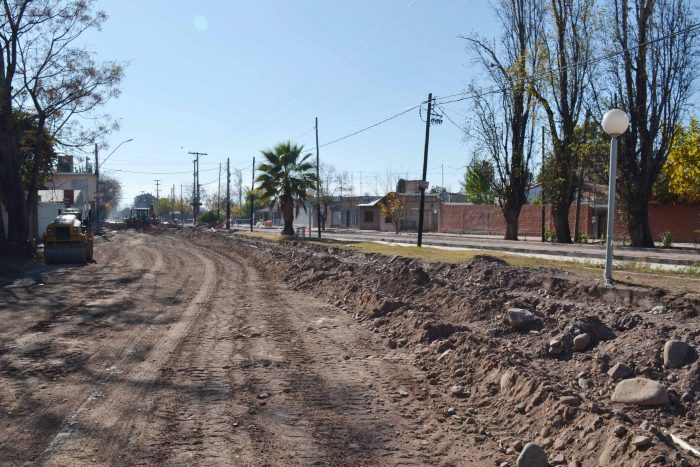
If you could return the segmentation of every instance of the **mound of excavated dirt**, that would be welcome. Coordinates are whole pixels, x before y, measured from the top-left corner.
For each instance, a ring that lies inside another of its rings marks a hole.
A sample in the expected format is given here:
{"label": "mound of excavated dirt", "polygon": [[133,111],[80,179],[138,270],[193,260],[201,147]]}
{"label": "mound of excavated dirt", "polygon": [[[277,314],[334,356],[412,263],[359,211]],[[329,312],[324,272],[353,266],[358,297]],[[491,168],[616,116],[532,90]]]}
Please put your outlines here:
{"label": "mound of excavated dirt", "polygon": [[[416,399],[438,401],[435,416],[441,422],[462,431],[477,444],[491,438],[501,447],[493,459],[513,466],[525,443],[535,442],[544,449],[552,465],[700,465],[700,459],[678,447],[671,434],[696,447],[700,446],[700,369],[696,354],[700,348],[700,305],[697,300],[657,289],[599,286],[558,269],[512,267],[496,257],[479,256],[463,264],[430,263],[404,258],[354,252],[300,242],[273,242],[221,233],[184,231],[178,233],[210,248],[235,249],[267,274],[297,289],[319,296],[347,312],[381,336],[392,351],[409,355],[426,375]],[[664,343],[680,339],[691,346],[677,369],[664,364]],[[644,400],[627,404],[611,402],[611,396],[621,379],[640,378],[626,383],[623,389]],[[650,387],[656,392],[656,399],[643,398]]]}

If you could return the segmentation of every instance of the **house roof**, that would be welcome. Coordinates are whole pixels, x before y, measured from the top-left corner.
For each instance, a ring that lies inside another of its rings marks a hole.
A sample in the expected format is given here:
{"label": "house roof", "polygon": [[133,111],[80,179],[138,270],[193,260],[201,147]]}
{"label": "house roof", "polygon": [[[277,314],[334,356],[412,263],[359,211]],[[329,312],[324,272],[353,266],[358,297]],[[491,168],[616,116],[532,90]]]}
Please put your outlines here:
{"label": "house roof", "polygon": [[367,202],[357,204],[358,207],[373,207],[377,205],[383,198],[380,198]]}

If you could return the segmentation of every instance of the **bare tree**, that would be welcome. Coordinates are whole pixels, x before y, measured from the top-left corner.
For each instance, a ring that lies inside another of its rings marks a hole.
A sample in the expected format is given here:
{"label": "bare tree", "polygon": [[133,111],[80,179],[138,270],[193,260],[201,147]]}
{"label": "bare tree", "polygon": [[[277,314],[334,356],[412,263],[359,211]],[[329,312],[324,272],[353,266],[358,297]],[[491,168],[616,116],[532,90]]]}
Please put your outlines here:
{"label": "bare tree", "polygon": [[[74,149],[93,145],[99,137],[111,129],[108,117],[93,119],[98,124],[86,129],[75,120],[79,116],[92,115],[94,110],[119,94],[118,86],[123,75],[123,66],[114,62],[97,63],[90,52],[74,45],[75,41],[88,29],[99,29],[106,16],[104,12],[92,10],[92,1],[68,0],[62,2],[55,2],[44,21],[34,29],[34,33],[19,42],[20,72],[22,79],[22,90],[17,97],[17,107],[22,108],[35,122],[39,134],[46,133],[56,145]],[[37,218],[38,184],[41,168],[38,162],[42,159],[35,154],[27,188],[27,205],[30,221],[30,237],[37,236]],[[35,153],[41,152],[40,139],[33,146]]]}
{"label": "bare tree", "polygon": [[552,148],[552,156],[548,161],[545,175],[549,200],[552,204],[552,211],[557,240],[561,243],[572,243],[569,225],[569,208],[582,181],[579,178],[579,154],[574,150],[577,143],[576,136],[581,133],[575,131],[583,118],[584,104],[589,97],[588,90],[592,68],[591,58],[594,50],[594,31],[592,22],[595,5],[594,0],[550,0],[541,36],[541,49],[542,59],[538,73],[532,80],[533,91],[544,111],[547,118]]}
{"label": "bare tree", "polygon": [[319,192],[316,197],[317,205],[317,210],[319,208],[322,230],[325,230],[326,223],[329,213],[329,209],[333,201],[337,188],[338,175],[334,166],[325,162],[321,162],[319,169],[320,182],[319,185]]}
{"label": "bare tree", "polygon": [[506,224],[505,240],[518,240],[518,221],[522,205],[526,202],[526,191],[531,178],[530,166],[534,136],[534,111],[536,100],[528,80],[538,65],[537,47],[539,34],[541,30],[542,6],[539,0],[501,0],[494,8],[503,30],[499,43],[490,43],[478,37],[466,37],[478,63],[482,66],[489,84],[494,86],[494,91],[483,91],[474,85],[469,86],[475,97],[473,101],[474,118],[470,123],[468,135],[476,139],[480,151],[493,161],[495,170],[494,187]]}
{"label": "bare tree", "polygon": [[[40,166],[30,165],[28,186],[24,186],[21,171],[23,151],[18,151],[13,119],[17,115],[30,120],[29,124],[37,126],[39,138],[46,134],[66,147],[77,147],[87,142],[92,143],[109,128],[99,125],[97,129],[85,129],[73,119],[76,115],[89,113],[116,92],[116,85],[121,77],[121,68],[114,64],[97,64],[88,52],[72,45],[81,34],[91,28],[98,28],[106,16],[102,13],[92,11],[93,0],[3,0],[0,22],[0,158],[3,195],[7,202],[8,222],[8,240],[22,244],[26,242],[30,228],[27,205],[35,207]],[[41,162],[40,151],[45,150],[37,141],[32,148],[35,163]]]}
{"label": "bare tree", "polygon": [[620,107],[628,112],[630,119],[630,128],[621,138],[619,157],[619,195],[629,231],[632,247],[653,247],[654,243],[649,225],[648,205],[652,195],[654,183],[666,161],[680,121],[684,117],[697,75],[699,44],[693,9],[688,0],[611,0],[609,22],[612,26],[615,48],[623,52],[611,62],[613,84],[607,104]]}

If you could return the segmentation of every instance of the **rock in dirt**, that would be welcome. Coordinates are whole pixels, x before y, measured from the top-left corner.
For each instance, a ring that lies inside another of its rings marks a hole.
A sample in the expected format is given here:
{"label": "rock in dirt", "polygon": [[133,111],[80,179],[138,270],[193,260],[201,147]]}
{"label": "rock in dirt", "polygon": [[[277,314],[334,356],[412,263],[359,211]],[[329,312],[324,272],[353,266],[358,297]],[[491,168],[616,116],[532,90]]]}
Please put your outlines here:
{"label": "rock in dirt", "polygon": [[627,429],[624,425],[618,425],[613,429],[613,433],[618,437],[621,437],[625,435],[626,434],[628,430]]}
{"label": "rock in dirt", "polygon": [[663,352],[664,364],[665,368],[680,368],[686,363],[687,357],[691,349],[688,343],[676,340],[670,340],[665,343]]}
{"label": "rock in dirt", "polygon": [[509,367],[503,374],[500,379],[500,389],[503,391],[508,389],[514,384],[516,377],[515,369]]}
{"label": "rock in dirt", "polygon": [[579,351],[584,351],[590,345],[591,341],[591,336],[587,333],[582,333],[574,337],[573,343],[575,350]]}
{"label": "rock in dirt", "polygon": [[623,363],[616,363],[608,372],[607,374],[616,380],[623,379],[628,377],[632,375],[634,371],[631,367]]}
{"label": "rock in dirt", "polygon": [[412,274],[414,283],[418,285],[427,285],[430,281],[430,277],[426,271],[419,267],[410,270],[411,274]]}
{"label": "rock in dirt", "polygon": [[642,449],[647,447],[651,445],[652,441],[651,437],[645,436],[635,436],[632,441],[632,445],[633,445],[639,449]]}
{"label": "rock in dirt", "polygon": [[562,353],[563,349],[563,344],[560,340],[556,339],[552,339],[549,343],[548,353],[551,355],[558,355]]}
{"label": "rock in dirt", "polygon": [[654,307],[650,310],[651,315],[652,314],[664,314],[668,313],[668,309],[667,307],[662,305],[659,305]]}
{"label": "rock in dirt", "polygon": [[509,308],[507,311],[508,315],[508,319],[511,326],[517,329],[526,327],[534,321],[535,317],[533,313],[528,310],[521,308]]}
{"label": "rock in dirt", "polygon": [[460,396],[464,394],[464,387],[460,385],[454,385],[450,387],[450,394],[454,396]]}
{"label": "rock in dirt", "polygon": [[668,392],[665,386],[655,381],[644,378],[634,378],[622,380],[618,383],[611,397],[612,402],[630,404],[634,404],[642,406],[654,406],[665,405],[670,403]]}
{"label": "rock in dirt", "polygon": [[517,467],[549,467],[547,456],[543,449],[538,445],[534,443],[527,443],[524,447],[517,459],[516,464]]}

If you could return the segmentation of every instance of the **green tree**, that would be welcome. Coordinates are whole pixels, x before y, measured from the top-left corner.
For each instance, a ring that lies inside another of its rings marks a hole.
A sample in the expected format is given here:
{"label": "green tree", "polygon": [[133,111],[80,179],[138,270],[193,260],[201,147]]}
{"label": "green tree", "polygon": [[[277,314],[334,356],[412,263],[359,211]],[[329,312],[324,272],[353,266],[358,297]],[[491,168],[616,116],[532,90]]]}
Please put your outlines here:
{"label": "green tree", "polygon": [[495,204],[496,200],[496,194],[493,187],[494,180],[493,165],[488,161],[474,158],[467,166],[463,182],[463,190],[467,197],[467,201],[474,204]]}
{"label": "green tree", "polygon": [[303,145],[296,145],[288,141],[277,144],[274,148],[261,151],[265,161],[256,168],[261,172],[255,181],[259,188],[262,201],[271,206],[278,204],[284,223],[282,235],[294,236],[293,224],[294,214],[299,212],[300,207],[306,210],[303,200],[307,198],[307,189],[313,189],[316,183],[315,166],[309,160],[313,154],[309,153],[302,155]]}
{"label": "green tree", "polygon": [[107,176],[100,176],[100,201],[101,205],[100,212],[102,219],[109,218],[113,212],[115,212],[121,200],[122,188],[120,181],[115,178]]}

